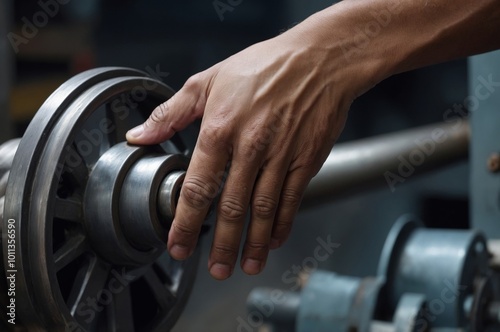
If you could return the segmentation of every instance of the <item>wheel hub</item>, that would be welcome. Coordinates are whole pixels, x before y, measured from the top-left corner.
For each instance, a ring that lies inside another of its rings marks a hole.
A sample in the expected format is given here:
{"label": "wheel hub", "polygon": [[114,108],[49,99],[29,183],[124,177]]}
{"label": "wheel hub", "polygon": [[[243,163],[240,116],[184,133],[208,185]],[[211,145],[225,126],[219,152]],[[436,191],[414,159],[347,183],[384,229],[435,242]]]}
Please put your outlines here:
{"label": "wheel hub", "polygon": [[[173,92],[169,87],[139,71],[123,68],[103,68],[89,71],[72,78],[53,93],[38,111],[19,144],[12,165],[4,197],[0,198],[5,204],[2,227],[3,271],[15,275],[15,297],[0,298],[1,303],[16,301],[16,325],[35,331],[166,331],[174,325],[186,302],[193,284],[199,257],[198,251],[188,260],[179,263],[169,256],[165,245],[176,202],[197,134],[197,128],[188,128],[161,145],[150,147],[133,147],[125,143],[125,132],[145,121],[154,108],[172,96]],[[9,248],[8,227],[15,231],[15,244]],[[7,294],[4,284],[0,283],[0,294]]]}
{"label": "wheel hub", "polygon": [[114,146],[101,156],[91,173],[87,185],[84,199],[86,228],[95,249],[110,262],[117,263],[127,266],[141,266],[148,262],[153,262],[165,249],[168,230],[172,221],[177,197],[182,184],[182,179],[188,164],[188,159],[184,155],[163,154],[160,148],[150,148],[129,146],[125,143],[121,143]]}

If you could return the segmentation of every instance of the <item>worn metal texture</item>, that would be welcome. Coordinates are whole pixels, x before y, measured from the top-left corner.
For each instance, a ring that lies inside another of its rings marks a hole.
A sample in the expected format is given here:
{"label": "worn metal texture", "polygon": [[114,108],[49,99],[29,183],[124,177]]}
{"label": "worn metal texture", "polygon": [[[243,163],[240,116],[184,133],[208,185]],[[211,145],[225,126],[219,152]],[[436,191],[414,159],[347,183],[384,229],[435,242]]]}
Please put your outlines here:
{"label": "worn metal texture", "polygon": [[310,331],[325,332],[364,331],[368,331],[371,327],[376,307],[379,291],[383,284],[383,278],[366,278],[362,279],[353,277],[340,276],[330,272],[322,271],[315,271],[310,277],[307,284],[302,291],[300,303],[297,316],[296,329],[297,332],[306,332]]}
{"label": "worn metal texture", "polygon": [[302,206],[309,207],[332,200],[342,198],[374,188],[383,187],[393,190],[395,186],[405,182],[412,177],[425,173],[467,158],[469,146],[469,126],[465,121],[463,126],[457,126],[453,123],[439,123],[403,131],[336,145],[318,173],[311,181],[306,191]]}
{"label": "worn metal texture", "polygon": [[[13,161],[5,198],[4,229],[8,220],[14,220],[16,232],[16,307],[20,322],[31,332],[42,328],[51,331],[67,330],[152,331],[169,329],[176,321],[189,295],[195,277],[199,251],[187,262],[173,261],[164,248],[153,262],[149,261],[140,266],[129,267],[103,259],[87,238],[86,225],[87,216],[83,204],[90,172],[104,154],[126,138],[118,128],[130,128],[144,121],[156,105],[172,96],[172,90],[163,84],[147,77],[139,71],[120,68],[105,68],[83,73],[70,80],[58,89],[41,108],[22,139]],[[178,136],[164,148],[166,154],[187,154],[191,145]],[[131,96],[133,91],[142,87],[146,90],[145,98],[134,100],[127,106],[120,102]],[[5,231],[2,235],[4,262],[8,262]],[[96,299],[100,305],[96,310],[88,306],[88,300]]]}
{"label": "worn metal texture", "polygon": [[[484,236],[479,232],[471,230],[425,229],[412,215],[404,215],[395,223],[388,236],[381,255],[377,276],[364,278],[344,276],[320,270],[313,272],[298,297],[297,293],[284,292],[282,298],[273,298],[273,290],[257,289],[252,292],[248,300],[248,310],[266,318],[264,320],[280,331],[284,328],[301,332],[318,331],[332,332],[361,331],[407,332],[428,331],[497,331],[499,288],[497,275],[493,273],[489,265],[490,256]],[[274,310],[269,310],[271,303]]]}
{"label": "worn metal texture", "polygon": [[500,239],[500,173],[492,171],[491,157],[500,152],[500,50],[491,53],[475,56],[469,59],[469,103],[468,107],[471,119],[471,174],[470,183],[471,221],[474,228],[482,230],[492,239]]}
{"label": "worn metal texture", "polygon": [[[404,216],[398,220],[389,235],[383,250],[378,272],[379,276],[384,277],[387,283],[382,296],[386,302],[384,308],[393,313],[404,293],[424,294],[431,306],[439,306],[439,314],[433,314],[432,327],[441,328],[445,327],[456,328],[466,326],[469,318],[463,310],[465,300],[473,291],[474,282],[478,277],[487,274],[489,257],[485,237],[477,231],[465,230],[454,230],[428,229],[422,228],[411,218]],[[437,312],[434,307],[430,312]]]}
{"label": "worn metal texture", "polygon": [[425,313],[426,297],[421,294],[414,294],[410,293],[408,294],[403,294],[398,304],[393,320],[394,330],[398,332],[418,332],[425,331],[429,326]]}
{"label": "worn metal texture", "polygon": [[287,332],[296,330],[296,318],[298,314],[301,298],[301,292],[285,291],[269,288],[257,288],[252,290],[247,299],[247,310],[251,316],[256,321],[262,321],[273,326],[273,332]]}

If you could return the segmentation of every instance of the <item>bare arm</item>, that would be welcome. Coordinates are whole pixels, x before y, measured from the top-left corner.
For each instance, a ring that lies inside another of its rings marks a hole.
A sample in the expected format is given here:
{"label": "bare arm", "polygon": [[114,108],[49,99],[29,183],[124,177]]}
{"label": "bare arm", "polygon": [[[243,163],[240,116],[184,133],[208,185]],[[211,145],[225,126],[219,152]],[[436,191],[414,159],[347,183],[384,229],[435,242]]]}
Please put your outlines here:
{"label": "bare arm", "polygon": [[143,125],[128,133],[127,138],[131,143],[152,144],[166,140],[197,118],[203,118],[199,138],[187,173],[168,241],[168,249],[175,259],[185,259],[193,252],[204,217],[220,185],[226,164],[232,163],[217,211],[216,229],[208,265],[213,278],[224,279],[231,275],[238,258],[246,212],[251,209],[251,219],[240,264],[247,274],[257,274],[264,268],[269,250],[280,247],[287,238],[304,191],[311,178],[317,173],[343,128],[351,102],[380,81],[396,73],[427,65],[494,49],[500,48],[500,2],[496,0],[372,0],[346,0],[317,13],[283,34],[252,46],[216,65],[190,78],[175,96],[157,108]]}

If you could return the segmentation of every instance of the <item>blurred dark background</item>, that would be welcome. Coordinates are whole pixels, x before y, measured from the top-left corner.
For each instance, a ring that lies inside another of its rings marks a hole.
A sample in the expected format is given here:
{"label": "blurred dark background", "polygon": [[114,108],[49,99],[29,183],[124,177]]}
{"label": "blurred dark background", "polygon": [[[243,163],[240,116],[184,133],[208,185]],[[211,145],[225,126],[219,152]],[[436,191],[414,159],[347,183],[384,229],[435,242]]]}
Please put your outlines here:
{"label": "blurred dark background", "polygon": [[[208,67],[256,42],[275,36],[315,12],[331,5],[331,1],[265,0],[245,0],[220,16],[211,0],[173,1],[147,0],[74,0],[60,6],[56,14],[25,44],[20,44],[18,52],[10,52],[12,61],[7,68],[11,73],[8,110],[0,110],[10,118],[4,122],[2,132],[13,131],[8,135],[20,136],[39,106],[57,86],[76,73],[98,66],[126,66],[142,69],[159,67],[170,74],[163,80],[177,91],[189,76]],[[301,212],[296,221],[292,235],[285,247],[272,253],[265,271],[257,277],[245,276],[238,270],[230,280],[218,283],[209,277],[206,267],[210,238],[205,239],[198,279],[185,312],[174,331],[237,331],[239,316],[246,320],[245,301],[249,291],[255,286],[268,286],[287,290],[291,288],[282,276],[294,266],[301,266],[304,259],[311,256],[317,244],[317,237],[329,237],[340,246],[331,257],[319,266],[345,274],[362,276],[374,273],[381,248],[388,230],[397,217],[408,212],[421,217],[430,226],[463,227],[467,225],[468,164],[464,163],[399,185],[394,193],[387,188],[349,198],[312,210]],[[467,71],[465,59],[394,76],[381,84],[354,102],[341,142],[444,120],[443,113],[455,103],[461,103],[467,95]],[[11,1],[5,13],[10,21],[10,31],[21,35],[25,17],[30,20],[42,9],[36,0]]]}

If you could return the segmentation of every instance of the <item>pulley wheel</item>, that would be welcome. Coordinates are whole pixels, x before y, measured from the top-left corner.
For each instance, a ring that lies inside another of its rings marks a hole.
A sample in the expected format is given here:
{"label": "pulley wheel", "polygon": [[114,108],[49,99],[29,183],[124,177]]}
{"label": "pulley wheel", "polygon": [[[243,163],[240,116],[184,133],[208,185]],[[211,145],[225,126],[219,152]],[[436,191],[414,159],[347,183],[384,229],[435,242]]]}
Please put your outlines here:
{"label": "pulley wheel", "polygon": [[[124,142],[126,131],[143,122],[155,107],[172,96],[173,92],[169,87],[139,71],[123,68],[102,68],[79,74],[65,83],[51,95],[36,114],[20,143],[12,164],[4,201],[5,206],[2,230],[3,263],[6,276],[14,276],[15,296],[9,296],[8,301],[15,300],[15,323],[29,331],[165,331],[170,329],[177,319],[189,295],[196,272],[198,255],[184,262],[174,261],[164,248],[156,251],[153,259],[127,264],[106,256],[106,244],[96,244],[90,239],[96,234],[89,234],[88,219],[89,211],[85,209],[86,188],[93,170],[106,152]],[[177,155],[188,160],[196,139],[196,128],[189,128],[155,149],[166,155]]]}

